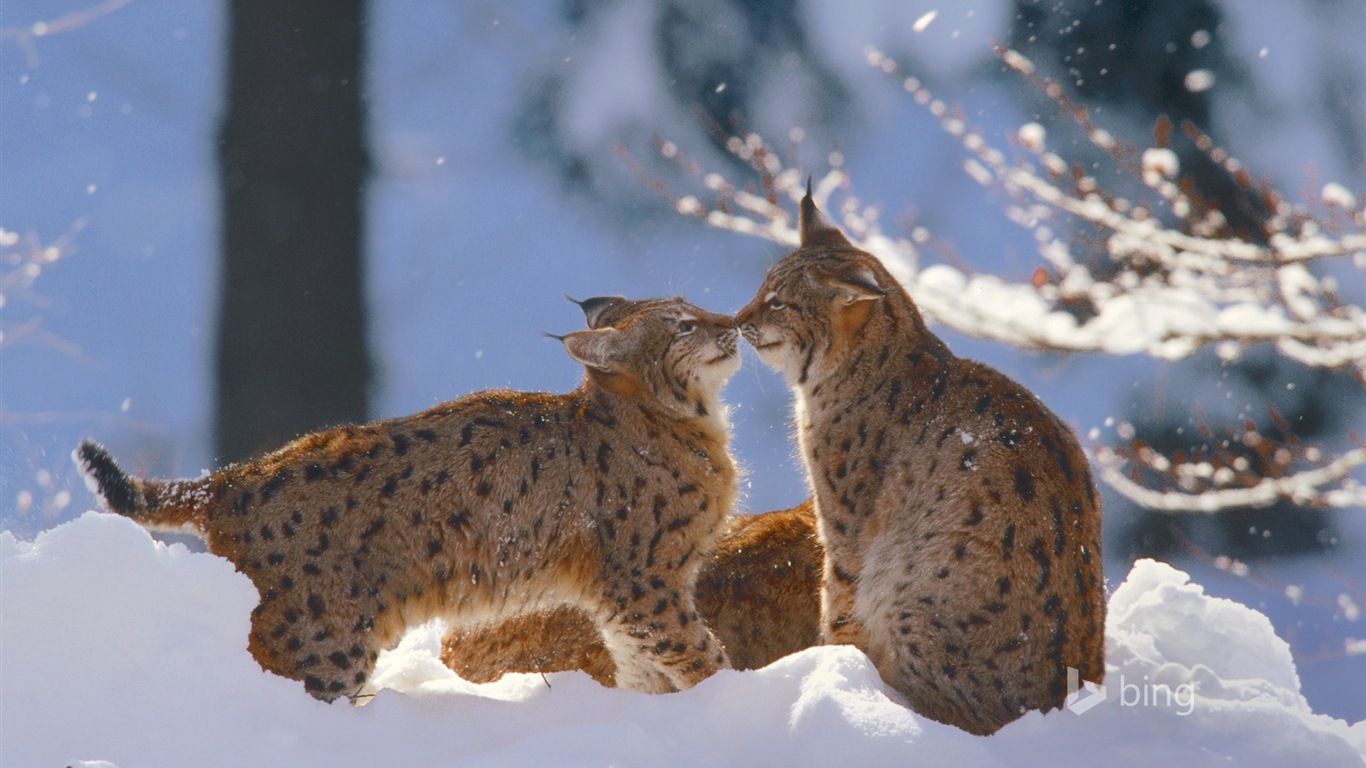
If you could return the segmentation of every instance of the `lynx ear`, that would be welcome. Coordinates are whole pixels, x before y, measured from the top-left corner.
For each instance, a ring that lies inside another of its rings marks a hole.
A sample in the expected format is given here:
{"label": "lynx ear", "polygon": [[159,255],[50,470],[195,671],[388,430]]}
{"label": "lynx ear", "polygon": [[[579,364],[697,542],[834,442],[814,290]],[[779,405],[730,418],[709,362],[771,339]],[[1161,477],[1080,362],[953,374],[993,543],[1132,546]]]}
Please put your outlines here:
{"label": "lynx ear", "polygon": [[620,359],[620,348],[625,340],[623,332],[613,328],[573,332],[561,338],[562,343],[571,357],[584,366],[604,371],[613,371],[616,367],[616,360]]}
{"label": "lynx ear", "polygon": [[603,316],[608,310],[620,306],[628,301],[624,296],[607,296],[593,297],[580,301],[566,295],[568,300],[578,305],[584,313],[589,328],[594,329],[601,327],[601,321]]}
{"label": "lynx ear", "polygon": [[837,228],[826,221],[817,208],[813,200],[811,178],[808,176],[807,191],[800,204],[800,243],[802,247],[822,246],[848,248],[854,247]]}
{"label": "lynx ear", "polygon": [[818,282],[839,292],[843,297],[846,305],[858,302],[883,298],[889,291],[881,286],[875,274],[865,266],[858,264],[851,264],[838,270],[829,272],[823,271],[817,273],[816,278]]}

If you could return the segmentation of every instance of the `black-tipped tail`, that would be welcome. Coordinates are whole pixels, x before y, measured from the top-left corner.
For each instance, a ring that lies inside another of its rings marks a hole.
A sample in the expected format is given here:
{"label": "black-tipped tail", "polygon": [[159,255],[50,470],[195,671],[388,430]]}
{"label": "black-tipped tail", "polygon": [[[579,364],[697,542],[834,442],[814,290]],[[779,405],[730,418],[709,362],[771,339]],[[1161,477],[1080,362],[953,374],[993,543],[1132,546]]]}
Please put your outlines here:
{"label": "black-tipped tail", "polygon": [[138,492],[129,476],[122,470],[109,452],[102,446],[86,439],[73,454],[73,458],[87,481],[87,485],[93,493],[100,497],[110,511],[130,517],[136,516],[137,507],[136,502]]}

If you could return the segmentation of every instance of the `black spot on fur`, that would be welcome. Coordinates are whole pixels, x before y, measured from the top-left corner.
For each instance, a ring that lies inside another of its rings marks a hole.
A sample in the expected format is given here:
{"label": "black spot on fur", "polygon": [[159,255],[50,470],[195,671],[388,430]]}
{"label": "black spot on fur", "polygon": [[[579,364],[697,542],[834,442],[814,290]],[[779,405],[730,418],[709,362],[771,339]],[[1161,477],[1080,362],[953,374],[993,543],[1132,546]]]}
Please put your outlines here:
{"label": "black spot on fur", "polygon": [[230,513],[235,516],[242,516],[246,515],[254,499],[254,493],[251,491],[245,491],[236,498],[231,508]]}
{"label": "black spot on fur", "polygon": [[1007,525],[1002,538],[1002,549],[1003,557],[1007,559],[1011,557],[1014,543],[1015,527],[1014,522]]}
{"label": "black spot on fur", "polygon": [[293,473],[286,469],[280,469],[272,477],[261,486],[260,490],[262,501],[267,502],[293,477]]}
{"label": "black spot on fur", "polygon": [[1051,562],[1045,550],[1043,539],[1037,536],[1031,543],[1029,552],[1039,565],[1040,571],[1039,579],[1036,586],[1036,592],[1042,592],[1049,580],[1051,567]]}
{"label": "black spot on fur", "polygon": [[368,539],[376,534],[384,527],[387,522],[385,518],[377,518],[369,525],[361,531],[360,536],[362,540]]}
{"label": "black spot on fur", "polygon": [[895,411],[897,406],[902,386],[900,379],[895,379],[891,381],[886,401],[886,406],[889,413]]}
{"label": "black spot on fur", "polygon": [[1032,501],[1035,495],[1035,491],[1032,474],[1029,470],[1022,466],[1017,468],[1014,474],[1014,481],[1016,492],[1023,501],[1028,502]]}
{"label": "black spot on fur", "polygon": [[972,470],[977,453],[976,449],[967,449],[962,455],[960,462],[960,469],[964,471]]}
{"label": "black spot on fur", "polygon": [[1057,498],[1055,497],[1051,499],[1051,506],[1054,529],[1054,556],[1062,556],[1065,546],[1065,531],[1063,523],[1063,515],[1061,506]]}

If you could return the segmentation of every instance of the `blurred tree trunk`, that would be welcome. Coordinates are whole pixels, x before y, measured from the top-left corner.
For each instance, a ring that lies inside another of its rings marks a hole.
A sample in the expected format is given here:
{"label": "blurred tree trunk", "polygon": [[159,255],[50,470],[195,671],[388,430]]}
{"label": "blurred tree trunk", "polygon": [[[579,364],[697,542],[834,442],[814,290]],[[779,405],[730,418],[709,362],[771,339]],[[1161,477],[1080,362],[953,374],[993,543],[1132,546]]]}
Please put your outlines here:
{"label": "blurred tree trunk", "polygon": [[223,247],[216,368],[216,453],[219,461],[235,461],[319,427],[366,419],[370,370],[363,285],[363,188],[368,169],[362,96],[363,0],[231,0],[227,102],[219,149]]}

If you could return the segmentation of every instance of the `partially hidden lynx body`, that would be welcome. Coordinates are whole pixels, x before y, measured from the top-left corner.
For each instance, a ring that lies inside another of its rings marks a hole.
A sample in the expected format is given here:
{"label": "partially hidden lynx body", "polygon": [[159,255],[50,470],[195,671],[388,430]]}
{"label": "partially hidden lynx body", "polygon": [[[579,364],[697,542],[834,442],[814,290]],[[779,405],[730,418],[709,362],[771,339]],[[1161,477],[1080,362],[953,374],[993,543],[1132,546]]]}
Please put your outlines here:
{"label": "partially hidden lynx body", "polygon": [[620,686],[655,692],[687,688],[727,663],[722,648],[696,613],[692,588],[699,568],[734,503],[737,481],[719,389],[739,365],[731,318],[708,313],[680,299],[616,302],[617,322],[563,337],[564,348],[588,370],[581,387],[565,395],[492,391],[474,394],[411,416],[310,434],[266,456],[194,480],[162,481],[129,477],[99,445],[83,443],[75,457],[109,508],[151,528],[192,529],[254,582],[262,599],[252,616],[249,651],[269,671],[302,681],[309,692],[323,700],[354,694],[366,682],[380,650],[392,645],[408,627],[439,616],[457,625],[481,623],[566,604],[578,606],[601,633]]}
{"label": "partially hidden lynx body", "polygon": [[[723,644],[734,669],[757,669],[819,642],[819,590],[824,555],[817,538],[814,506],[809,500],[796,508],[755,515],[732,515],[712,552],[705,558],[696,582],[695,596],[698,613]],[[509,672],[550,672],[581,669],[605,685],[614,685],[616,667],[595,625],[583,610],[570,604],[543,612],[529,613],[488,626],[452,628],[442,641],[442,661],[459,675],[473,682],[490,682]]]}
{"label": "partially hidden lynx body", "polygon": [[989,734],[1027,711],[1062,707],[1070,667],[1086,680],[1102,680],[1105,605],[1101,560],[1100,509],[1086,458],[1071,431],[1026,389],[988,366],[956,357],[925,325],[906,292],[875,257],[852,246],[838,230],[822,221],[809,193],[802,203],[801,247],[771,266],[754,300],[737,315],[737,324],[764,361],[783,372],[794,392],[796,430],[815,500],[826,561],[822,598],[823,641],[856,645],[868,653],[884,680],[904,694],[915,711],[979,734]]}

